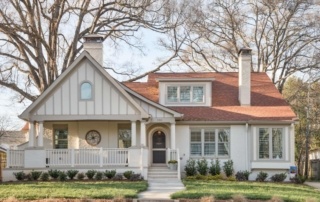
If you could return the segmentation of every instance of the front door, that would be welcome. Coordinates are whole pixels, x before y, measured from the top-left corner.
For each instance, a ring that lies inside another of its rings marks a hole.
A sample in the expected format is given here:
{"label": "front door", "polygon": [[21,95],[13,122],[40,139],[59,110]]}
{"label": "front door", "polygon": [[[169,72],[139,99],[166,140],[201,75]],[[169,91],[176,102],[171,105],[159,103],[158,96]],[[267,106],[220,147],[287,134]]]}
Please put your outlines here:
{"label": "front door", "polygon": [[152,147],[153,152],[153,163],[162,163],[160,164],[166,163],[166,139],[165,134],[161,131],[157,131],[153,134],[152,138],[153,144],[152,142],[153,148]]}

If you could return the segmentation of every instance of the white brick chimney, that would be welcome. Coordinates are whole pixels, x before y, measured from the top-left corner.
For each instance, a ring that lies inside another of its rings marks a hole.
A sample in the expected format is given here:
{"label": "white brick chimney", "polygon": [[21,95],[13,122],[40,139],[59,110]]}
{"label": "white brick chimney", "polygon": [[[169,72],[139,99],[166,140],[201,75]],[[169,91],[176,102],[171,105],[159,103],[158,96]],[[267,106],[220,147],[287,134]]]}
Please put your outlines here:
{"label": "white brick chimney", "polygon": [[248,48],[242,48],[239,52],[238,62],[239,66],[239,101],[241,106],[250,106],[251,104],[251,63],[252,55],[251,53],[252,49]]}
{"label": "white brick chimney", "polygon": [[83,46],[85,51],[87,51],[102,67],[103,65],[103,37],[99,35],[95,34],[90,34],[83,37],[84,41]]}

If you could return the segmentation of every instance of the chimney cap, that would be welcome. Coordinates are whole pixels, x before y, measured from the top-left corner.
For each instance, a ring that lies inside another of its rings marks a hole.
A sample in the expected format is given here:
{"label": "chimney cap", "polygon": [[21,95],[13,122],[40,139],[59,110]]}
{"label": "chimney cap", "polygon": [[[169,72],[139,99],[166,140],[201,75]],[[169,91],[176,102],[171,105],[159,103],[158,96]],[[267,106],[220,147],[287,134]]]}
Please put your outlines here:
{"label": "chimney cap", "polygon": [[84,42],[89,42],[98,43],[102,43],[103,41],[103,36],[96,34],[90,34],[83,36],[84,40]]}
{"label": "chimney cap", "polygon": [[248,47],[244,47],[240,49],[238,54],[240,55],[247,54],[247,55],[250,54],[251,56],[252,49]]}

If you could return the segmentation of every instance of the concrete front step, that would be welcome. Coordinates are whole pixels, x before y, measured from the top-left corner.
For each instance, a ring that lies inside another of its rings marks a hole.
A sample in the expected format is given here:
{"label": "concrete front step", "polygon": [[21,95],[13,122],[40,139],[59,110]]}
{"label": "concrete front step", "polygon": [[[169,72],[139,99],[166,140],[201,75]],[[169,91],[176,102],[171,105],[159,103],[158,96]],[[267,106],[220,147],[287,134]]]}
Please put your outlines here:
{"label": "concrete front step", "polygon": [[176,170],[171,170],[167,167],[166,166],[163,166],[159,167],[150,167],[148,170],[148,180],[153,179],[176,179],[178,178],[178,174]]}

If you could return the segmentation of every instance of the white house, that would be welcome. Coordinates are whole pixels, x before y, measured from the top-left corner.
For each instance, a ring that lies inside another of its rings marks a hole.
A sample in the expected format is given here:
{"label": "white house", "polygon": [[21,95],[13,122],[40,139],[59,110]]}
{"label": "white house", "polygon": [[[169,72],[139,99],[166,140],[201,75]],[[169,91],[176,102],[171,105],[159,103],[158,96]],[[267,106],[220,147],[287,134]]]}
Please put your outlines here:
{"label": "white house", "polygon": [[[7,167],[4,171],[4,180],[14,180],[12,173],[18,170],[46,170],[54,168],[63,170],[76,169],[83,171],[87,169],[105,170],[112,168],[120,172],[130,170],[143,175],[145,179],[159,177],[174,177],[179,178],[188,159],[220,159],[222,163],[227,160],[233,160],[235,171],[244,170],[252,171],[250,179],[255,179],[257,173],[262,170],[271,174],[289,171],[290,166],[294,166],[294,124],[296,116],[265,73],[251,73],[251,49],[242,49],[239,53],[239,73],[149,73],[147,82],[129,82],[121,83],[112,78],[102,67],[102,38],[98,36],[86,36],[84,46],[85,50],[73,63],[42,95],[21,114],[20,118],[29,122],[29,141],[23,149],[7,151]],[[178,160],[178,173],[162,173],[156,169],[164,165],[171,159]]]}

